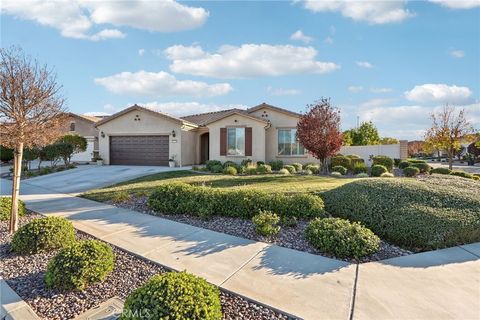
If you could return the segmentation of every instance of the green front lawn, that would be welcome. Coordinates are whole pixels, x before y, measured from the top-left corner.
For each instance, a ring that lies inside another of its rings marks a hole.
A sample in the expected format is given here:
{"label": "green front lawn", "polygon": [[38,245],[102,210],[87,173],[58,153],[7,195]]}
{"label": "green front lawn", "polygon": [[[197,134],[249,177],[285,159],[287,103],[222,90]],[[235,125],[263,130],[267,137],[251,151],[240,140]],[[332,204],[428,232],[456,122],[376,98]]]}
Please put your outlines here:
{"label": "green front lawn", "polygon": [[83,195],[86,198],[97,201],[106,201],[111,200],[114,196],[120,192],[126,192],[130,194],[137,194],[148,195],[158,186],[166,183],[175,182],[183,182],[198,185],[204,185],[216,188],[230,188],[263,190],[271,192],[317,192],[329,190],[335,188],[352,181],[356,179],[338,178],[334,177],[295,175],[287,176],[271,174],[267,175],[235,176],[221,175],[203,174],[190,171],[176,171],[174,172],[160,173],[139,178],[104,188],[91,190]]}

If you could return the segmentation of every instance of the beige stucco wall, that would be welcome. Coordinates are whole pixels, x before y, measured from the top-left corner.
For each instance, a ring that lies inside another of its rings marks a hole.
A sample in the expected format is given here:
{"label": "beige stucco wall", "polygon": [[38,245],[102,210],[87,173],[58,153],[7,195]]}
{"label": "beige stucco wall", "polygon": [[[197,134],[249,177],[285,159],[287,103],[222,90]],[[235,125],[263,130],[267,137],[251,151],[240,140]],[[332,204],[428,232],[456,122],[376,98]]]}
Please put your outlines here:
{"label": "beige stucco wall", "polygon": [[280,160],[287,164],[298,162],[303,164],[308,163],[316,163],[319,161],[306,152],[304,156],[282,156],[278,155],[278,129],[291,128],[296,128],[298,120],[298,118],[292,115],[267,108],[263,108],[251,113],[255,116],[270,120],[271,126],[266,131],[266,161],[268,162],[276,160]]}
{"label": "beige stucco wall", "polygon": [[[175,156],[177,163],[178,164],[182,163],[182,150],[181,145],[182,143],[181,124],[169,119],[155,115],[149,112],[136,110],[130,112],[122,115],[110,121],[98,126],[99,134],[99,154],[104,160],[104,164],[109,164],[109,137],[115,135],[119,136],[124,135],[168,135],[170,140],[169,147],[169,157]],[[141,121],[134,121],[135,115],[139,115]],[[176,130],[176,137],[172,138],[172,130]],[[102,130],[106,136],[103,139],[101,136]]]}
{"label": "beige stucco wall", "polygon": [[193,128],[185,128],[181,133],[181,142],[182,140],[181,148],[181,166],[192,165],[196,163],[197,138],[197,134]]}
{"label": "beige stucco wall", "polygon": [[[77,134],[93,141],[93,150],[98,150],[98,131],[95,127],[95,123],[86,120],[78,117],[70,116],[66,126],[64,130],[66,134],[67,133],[72,134]],[[70,125],[72,122],[75,123],[75,131],[70,131]]]}
{"label": "beige stucco wall", "polygon": [[[239,163],[245,159],[250,159],[254,161],[265,161],[265,129],[266,123],[244,116],[235,114],[208,125],[209,133],[209,156],[210,160],[219,160],[223,162],[229,160]],[[244,157],[246,156],[220,156],[220,128],[224,128],[227,127],[252,127],[252,156]]]}

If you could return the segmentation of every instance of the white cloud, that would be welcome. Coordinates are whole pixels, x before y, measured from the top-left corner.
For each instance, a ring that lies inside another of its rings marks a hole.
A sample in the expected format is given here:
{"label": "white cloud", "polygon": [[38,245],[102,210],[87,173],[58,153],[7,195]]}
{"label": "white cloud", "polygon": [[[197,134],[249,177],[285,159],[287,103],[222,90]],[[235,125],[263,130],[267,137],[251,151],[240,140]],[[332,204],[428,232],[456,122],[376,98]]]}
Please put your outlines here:
{"label": "white cloud", "polygon": [[111,38],[122,38],[126,36],[119,30],[108,28],[92,34],[92,28],[104,24],[108,24],[116,26],[126,26],[145,30],[161,32],[172,32],[192,29],[201,26],[207,19],[209,14],[204,8],[191,7],[178,3],[172,0],[156,1],[143,0],[121,1],[103,1],[71,0],[67,1],[55,0],[51,1],[37,0],[22,1],[16,0],[2,0],[2,12],[22,19],[35,21],[40,24],[58,29],[63,37],[96,41]]}
{"label": "white cloud", "polygon": [[166,72],[147,72],[142,70],[134,73],[130,72],[123,72],[111,76],[94,79],[95,83],[104,87],[109,91],[118,94],[144,95],[153,97],[176,96],[185,96],[208,97],[223,95],[228,93],[232,90],[232,86],[227,83],[208,84],[203,82],[188,80],[178,80],[172,75]]}
{"label": "white cloud", "polygon": [[360,92],[364,89],[363,88],[362,86],[350,86],[347,88],[349,92],[356,93]]}
{"label": "white cloud", "polygon": [[107,116],[111,115],[111,113],[103,112],[85,112],[87,113],[83,113],[83,115],[90,116],[99,116],[97,117]]}
{"label": "white cloud", "polygon": [[358,66],[362,68],[373,68],[374,66],[370,62],[364,61],[358,61],[356,62],[357,66]]}
{"label": "white cloud", "polygon": [[145,49],[141,48],[143,49],[139,49],[138,52],[139,56],[143,56],[145,53]]}
{"label": "white cloud", "polygon": [[290,37],[291,40],[301,41],[307,44],[313,41],[313,37],[308,36],[304,34],[302,30],[297,30],[297,31],[293,33]]}
{"label": "white cloud", "polygon": [[393,89],[392,88],[380,87],[374,87],[369,90],[373,93],[388,93],[393,91]]}
{"label": "white cloud", "polygon": [[345,17],[351,18],[356,21],[364,21],[373,24],[378,24],[397,23],[414,16],[414,14],[405,8],[405,1],[328,1],[308,0],[304,2],[305,9],[315,12],[340,12]]}
{"label": "white cloud", "polygon": [[[157,111],[177,116],[183,116],[201,113],[219,111],[227,109],[235,108],[240,109],[247,109],[248,107],[242,104],[229,104],[225,105],[209,104],[205,104],[193,101],[194,102],[163,102],[151,101],[153,102],[140,103],[136,102],[138,105]],[[116,107],[110,104],[105,105],[104,108],[108,113],[114,113],[120,111],[133,105],[133,102],[124,106]]]}
{"label": "white cloud", "polygon": [[376,98],[367,101],[360,104],[360,108],[363,109],[373,108],[382,107],[388,105],[389,105],[392,103],[393,99],[387,98]]}
{"label": "white cloud", "polygon": [[424,84],[422,85],[417,85],[412,89],[404,93],[406,98],[407,99],[412,101],[421,102],[433,102],[442,103],[461,104],[467,102],[472,94],[472,91],[467,87],[460,87],[455,85],[451,86],[444,84]]}
{"label": "white cloud", "polygon": [[272,95],[275,96],[296,95],[301,94],[302,92],[302,91],[298,89],[274,88],[270,86],[268,87],[267,88],[267,92]]}
{"label": "white cloud", "polygon": [[460,50],[452,50],[448,53],[453,57],[458,58],[463,58],[465,55],[464,51]]}
{"label": "white cloud", "polygon": [[205,52],[199,47],[192,47],[176,46],[165,49],[166,57],[171,60],[170,70],[174,72],[194,75],[221,78],[245,78],[259,76],[277,76],[290,74],[313,73],[328,73],[340,68],[340,66],[332,62],[324,62],[315,60],[318,52],[312,47],[301,47],[289,45],[245,44],[239,47],[235,46],[222,46],[216,53],[209,53]]}
{"label": "white cloud", "polygon": [[480,1],[476,0],[430,0],[430,2],[434,3],[439,4],[444,7],[446,7],[452,9],[471,9],[476,7],[480,7]]}

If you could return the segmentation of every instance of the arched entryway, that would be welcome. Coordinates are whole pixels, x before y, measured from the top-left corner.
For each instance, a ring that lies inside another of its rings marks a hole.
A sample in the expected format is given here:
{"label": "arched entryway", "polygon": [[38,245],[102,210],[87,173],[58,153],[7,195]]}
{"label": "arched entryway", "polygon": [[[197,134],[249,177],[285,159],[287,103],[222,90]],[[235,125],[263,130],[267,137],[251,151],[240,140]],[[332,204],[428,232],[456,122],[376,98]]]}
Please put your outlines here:
{"label": "arched entryway", "polygon": [[209,133],[207,132],[200,136],[200,162],[201,164],[205,164],[209,159]]}

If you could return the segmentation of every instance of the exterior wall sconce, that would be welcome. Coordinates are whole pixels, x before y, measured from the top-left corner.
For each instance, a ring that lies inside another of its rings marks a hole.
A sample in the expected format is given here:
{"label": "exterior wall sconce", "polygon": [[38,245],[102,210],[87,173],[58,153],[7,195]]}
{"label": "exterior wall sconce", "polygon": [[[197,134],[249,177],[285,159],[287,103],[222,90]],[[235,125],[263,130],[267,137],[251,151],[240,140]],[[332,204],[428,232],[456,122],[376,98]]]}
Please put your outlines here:
{"label": "exterior wall sconce", "polygon": [[102,138],[105,138],[105,134],[102,130],[100,134]]}
{"label": "exterior wall sconce", "polygon": [[171,133],[173,138],[177,137],[176,136],[176,134],[175,130],[171,130],[173,131]]}

